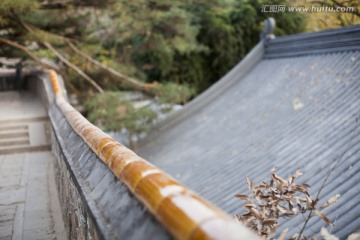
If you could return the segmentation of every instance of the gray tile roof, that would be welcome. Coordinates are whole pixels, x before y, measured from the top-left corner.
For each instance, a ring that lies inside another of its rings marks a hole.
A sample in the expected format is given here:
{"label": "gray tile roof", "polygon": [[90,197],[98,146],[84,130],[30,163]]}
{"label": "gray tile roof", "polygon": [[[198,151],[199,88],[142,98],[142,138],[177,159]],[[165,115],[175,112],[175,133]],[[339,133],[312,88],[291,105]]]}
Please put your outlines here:
{"label": "gray tile roof", "polygon": [[277,38],[270,41],[266,43],[265,58],[279,57],[292,56],[297,56],[321,53],[341,51],[360,50],[360,36],[359,25],[331,30],[327,30],[320,32],[309,33]]}
{"label": "gray tile roof", "polygon": [[[244,61],[254,61],[246,68],[237,66],[214,87],[200,97],[169,120],[158,126],[143,142],[139,150],[140,155],[166,171],[216,205],[232,214],[242,213],[241,202],[233,197],[236,193],[249,193],[245,179],[245,175],[258,183],[269,178],[271,169],[275,167],[280,176],[287,177],[299,168],[305,173],[298,181],[311,184],[311,194],[315,195],[335,162],[347,147],[348,149],[344,158],[332,174],[320,197],[324,202],[336,194],[341,194],[340,201],[323,212],[333,221],[337,222],[332,232],[341,238],[360,228],[360,126],[356,130],[355,136],[351,143],[351,137],[356,124],[355,116],[360,116],[360,26],[344,29],[279,38],[267,42],[264,49],[258,45],[253,57]],[[305,234],[311,235],[319,232],[324,222],[315,217],[311,222]],[[299,232],[301,217],[286,222],[284,226],[292,228],[290,233]]]}

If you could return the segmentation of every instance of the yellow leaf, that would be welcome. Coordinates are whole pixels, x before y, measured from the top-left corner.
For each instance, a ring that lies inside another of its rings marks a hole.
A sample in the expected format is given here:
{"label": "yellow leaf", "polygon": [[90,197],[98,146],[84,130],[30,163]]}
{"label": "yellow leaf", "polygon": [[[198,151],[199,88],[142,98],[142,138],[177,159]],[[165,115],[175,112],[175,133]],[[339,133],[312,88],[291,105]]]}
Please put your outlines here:
{"label": "yellow leaf", "polygon": [[301,100],[297,98],[293,100],[293,106],[294,110],[299,110],[303,108],[304,106],[304,105],[301,101]]}

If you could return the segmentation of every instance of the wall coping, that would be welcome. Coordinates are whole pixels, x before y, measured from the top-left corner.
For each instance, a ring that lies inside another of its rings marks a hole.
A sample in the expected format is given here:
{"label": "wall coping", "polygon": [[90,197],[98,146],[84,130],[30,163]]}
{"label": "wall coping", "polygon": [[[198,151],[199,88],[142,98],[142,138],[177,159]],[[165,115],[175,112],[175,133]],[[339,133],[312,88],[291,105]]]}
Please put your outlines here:
{"label": "wall coping", "polygon": [[256,234],[239,222],[235,221],[231,216],[217,208],[193,192],[193,191],[182,185],[166,173],[137,155],[137,154],[119,143],[97,127],[92,124],[68,103],[64,97],[62,88],[59,82],[59,77],[54,70],[48,70],[55,96],[55,103],[59,108],[73,129],[102,161],[106,164],[116,177],[126,185],[136,198],[140,200],[148,209],[176,239],[262,239]]}

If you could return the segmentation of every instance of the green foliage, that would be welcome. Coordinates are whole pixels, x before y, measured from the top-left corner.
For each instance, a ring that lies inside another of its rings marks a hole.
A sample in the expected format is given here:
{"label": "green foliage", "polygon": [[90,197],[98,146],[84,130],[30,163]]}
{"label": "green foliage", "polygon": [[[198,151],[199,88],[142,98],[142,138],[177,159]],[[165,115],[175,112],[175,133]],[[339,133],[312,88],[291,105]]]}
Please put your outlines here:
{"label": "green foliage", "polygon": [[[6,30],[6,38],[26,46],[36,41],[41,48],[32,50],[38,57],[46,57],[55,61],[54,55],[44,48],[41,42],[49,42],[64,56],[86,73],[107,91],[128,90],[131,86],[79,56],[65,43],[65,39],[71,39],[81,49],[93,58],[127,76],[148,83],[158,82],[157,87],[149,91],[158,97],[158,103],[183,104],[218,80],[240,61],[259,40],[262,21],[271,16],[277,20],[276,34],[280,35],[296,33],[302,31],[305,23],[303,16],[298,13],[270,14],[261,12],[261,4],[287,4],[287,0],[132,0],[102,0],[88,1],[84,0],[59,2],[62,7],[58,9],[49,7],[54,1],[22,0],[2,0],[0,7],[0,26]],[[104,99],[97,95],[86,104],[90,118],[103,126],[108,130],[117,130],[125,128],[132,134],[143,130],[139,123],[153,121],[146,109],[136,110],[117,94],[111,92],[104,94]],[[68,89],[82,100],[93,96],[93,89],[71,69],[60,66]],[[8,56],[25,56],[18,50],[1,46],[0,54]],[[13,13],[33,28],[34,32],[28,33],[16,20]],[[115,109],[107,109],[111,102],[123,108]],[[138,117],[143,120],[133,121]],[[125,109],[123,114],[119,109]]]}
{"label": "green foliage", "polygon": [[238,0],[231,1],[226,4],[217,2],[204,6],[200,4],[192,7],[191,9],[198,17],[198,24],[201,26],[198,38],[199,43],[207,47],[210,51],[204,52],[199,55],[202,60],[202,75],[204,79],[199,82],[203,82],[198,90],[202,91],[211,84],[219,79],[225,74],[246,55],[249,51],[259,40],[259,36],[262,29],[261,23],[269,17],[274,17],[277,23],[276,34],[281,35],[298,33],[304,31],[305,21],[304,16],[299,13],[270,14],[261,12],[262,5],[276,4],[287,5],[287,1],[283,0]]}
{"label": "green foliage", "polygon": [[47,58],[52,60],[55,61],[56,59],[53,53],[48,50],[44,49],[38,49],[38,50],[33,52],[37,57],[42,58]]}
{"label": "green foliage", "polygon": [[0,15],[7,16],[5,15],[10,15],[14,12],[19,13],[26,13],[30,11],[32,11],[38,8],[39,5],[37,0],[2,0],[0,6]]}
{"label": "green foliage", "polygon": [[88,100],[85,104],[89,112],[88,115],[88,119],[92,122],[104,128],[105,130],[110,131],[110,130],[119,131],[126,129],[130,136],[136,135],[141,133],[147,131],[157,116],[155,112],[148,108],[135,109],[129,101],[124,98],[121,92],[105,92],[104,94],[98,95]]}
{"label": "green foliage", "polygon": [[[183,1],[133,1],[129,2],[123,0],[119,1],[118,8],[115,10],[119,15],[117,22],[116,36],[117,42],[116,44],[118,48],[124,48],[127,50],[122,52],[124,58],[132,64],[136,65],[139,71],[146,73],[146,79],[149,83],[153,81],[164,82],[169,81],[169,78],[173,71],[175,56],[190,54],[194,52],[206,51],[206,47],[198,43],[197,38],[199,30],[199,26],[193,23],[195,15],[186,8],[192,1],[187,2]],[[109,39],[108,44],[114,44],[112,39]]]}
{"label": "green foliage", "polygon": [[273,17],[276,21],[275,35],[279,36],[299,33],[305,31],[306,26],[305,15],[301,14],[302,13],[286,12],[282,13],[282,14],[266,12],[262,13],[261,10],[261,5],[288,5],[288,0],[251,0],[252,4],[256,7],[257,13],[260,16],[260,20],[263,20],[269,17]]}
{"label": "green foliage", "polygon": [[124,127],[128,132],[130,136],[139,134],[147,131],[158,115],[155,112],[148,108],[144,107],[145,108],[136,109],[131,112],[125,117],[124,122]]}
{"label": "green foliage", "polygon": [[314,13],[314,12],[305,14],[307,18],[307,31],[317,31],[332,28],[336,28],[360,24],[360,4],[359,0],[325,0],[313,2],[309,2],[302,0],[299,4],[310,7],[314,6],[321,9],[322,7],[333,8],[335,9],[339,7],[348,8],[348,7],[353,9],[347,12],[333,12],[323,11]]}
{"label": "green foliage", "polygon": [[158,102],[160,103],[181,104],[186,103],[194,94],[194,90],[188,85],[184,84],[182,85],[174,83],[168,82],[170,83],[165,83],[160,85],[154,90],[158,96],[159,97]]}
{"label": "green foliage", "polygon": [[29,33],[26,35],[26,39],[32,41],[37,41],[48,42],[52,44],[59,45],[65,44],[64,43],[64,39],[61,37],[57,35],[47,32],[43,31],[39,29],[34,29],[33,32]]}
{"label": "green foliage", "polygon": [[[132,77],[141,79],[147,82],[152,82],[156,81],[160,83],[174,82],[189,85],[197,94],[219,79],[244,57],[251,48],[258,42],[261,29],[261,22],[270,16],[275,17],[277,24],[276,34],[280,35],[296,33],[303,30],[305,20],[300,13],[269,14],[260,12],[262,4],[287,4],[287,0],[196,0],[183,1],[179,0],[164,0],[160,1],[144,0],[129,1],[125,0],[97,2],[79,1],[65,3],[66,9],[36,9],[39,5],[37,0],[4,0],[1,9],[12,9],[25,21],[36,27],[34,33],[23,35],[15,30],[14,36],[21,35],[24,39],[32,41],[48,41],[61,49],[68,56],[76,60],[72,52],[68,50],[59,36],[80,40],[82,49],[96,59]],[[119,83],[97,68],[85,66],[93,76],[100,77],[108,89],[119,89]],[[26,14],[22,11],[26,8],[34,10]]]}

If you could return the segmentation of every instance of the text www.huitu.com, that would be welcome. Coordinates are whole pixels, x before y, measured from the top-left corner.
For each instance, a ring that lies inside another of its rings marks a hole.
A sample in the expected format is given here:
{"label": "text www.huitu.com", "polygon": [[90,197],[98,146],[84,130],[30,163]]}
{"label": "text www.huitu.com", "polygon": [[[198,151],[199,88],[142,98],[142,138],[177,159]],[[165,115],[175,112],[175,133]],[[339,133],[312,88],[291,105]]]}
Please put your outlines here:
{"label": "text www.huitu.com", "polygon": [[316,12],[335,12],[333,13],[340,12],[354,12],[354,7],[343,7],[323,6],[314,6],[316,5],[308,6],[296,6],[276,5],[262,5],[261,13],[262,12],[282,13],[289,12],[309,12],[307,13]]}

